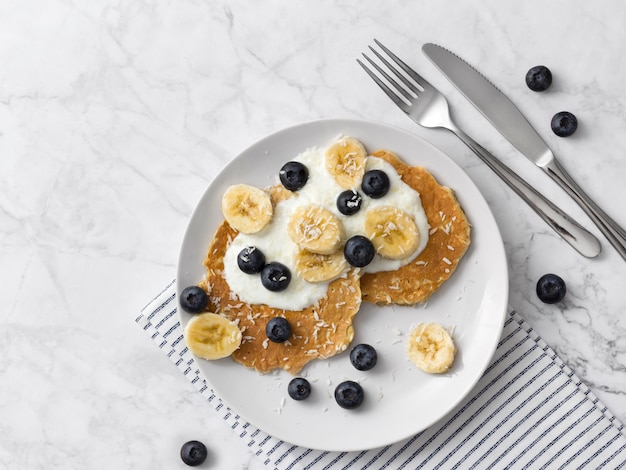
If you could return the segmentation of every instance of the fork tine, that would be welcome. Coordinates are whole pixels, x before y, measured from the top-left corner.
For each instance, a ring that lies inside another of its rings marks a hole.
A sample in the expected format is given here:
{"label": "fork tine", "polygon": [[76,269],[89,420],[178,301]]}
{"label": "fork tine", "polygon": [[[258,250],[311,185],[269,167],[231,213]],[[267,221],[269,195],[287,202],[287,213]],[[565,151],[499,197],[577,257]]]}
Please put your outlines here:
{"label": "fork tine", "polygon": [[[412,95],[403,87],[396,81],[390,75],[368,56],[366,54],[362,54],[363,56],[371,65],[373,67],[395,88],[398,93],[402,95],[405,99],[409,103],[415,98],[416,94]],[[385,64],[393,70],[392,65],[387,63]],[[397,75],[396,71],[393,72]],[[373,52],[376,53],[376,51]]]}
{"label": "fork tine", "polygon": [[[391,89],[359,59],[357,59],[357,62],[382,90],[386,93],[389,98],[405,112],[408,113],[408,107],[406,103]],[[366,59],[375,66],[368,57],[363,54]]]}
{"label": "fork tine", "polygon": [[425,89],[428,88],[432,88],[431,84],[416,72],[403,61],[376,39],[373,41],[387,54],[391,57],[393,61],[397,64],[419,85]]}
{"label": "fork tine", "polygon": [[416,87],[415,84],[410,81],[401,73],[384,57],[377,51],[370,46],[368,46],[369,48],[386,67],[394,73],[394,74],[413,94],[412,96],[407,93],[403,87],[402,87],[396,82],[380,68],[370,61],[379,71],[380,73],[384,75],[386,79],[393,83],[396,88],[400,90],[403,94],[409,101],[416,97],[422,91]]}

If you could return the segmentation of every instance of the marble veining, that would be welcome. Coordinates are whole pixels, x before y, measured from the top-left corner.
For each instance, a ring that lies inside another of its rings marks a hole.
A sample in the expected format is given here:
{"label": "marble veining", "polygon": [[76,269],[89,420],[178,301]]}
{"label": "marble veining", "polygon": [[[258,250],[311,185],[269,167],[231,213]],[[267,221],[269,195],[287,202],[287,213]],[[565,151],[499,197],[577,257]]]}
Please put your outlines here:
{"label": "marble veining", "polygon": [[[188,218],[205,188],[230,159],[263,136],[291,125],[319,118],[349,118],[379,121],[405,129],[431,141],[465,169],[488,201],[502,234],[509,264],[510,303],[622,422],[626,422],[626,265],[579,207],[540,170],[518,154],[419,52],[423,42],[439,42],[475,65],[520,107],[573,176],[622,226],[626,226],[624,176],[626,172],[626,64],[622,59],[626,35],[622,22],[626,8],[619,0],[591,3],[580,0],[510,4],[494,0],[394,1],[255,2],[211,0],[206,2],[33,0],[29,2],[7,0],[0,7],[0,277],[4,302],[0,317],[0,468],[184,468],[177,454],[183,441],[203,439],[210,448],[210,468],[263,468],[262,461],[246,448],[133,323],[134,316],[175,274],[178,251]],[[375,37],[385,42],[447,95],[457,124],[600,238],[604,251],[596,260],[584,259],[565,243],[448,131],[420,129],[401,113],[364,74],[355,61]],[[543,305],[534,294],[536,279],[551,271],[566,279],[569,294],[560,305]],[[524,75],[531,65],[549,65],[555,77],[552,89],[539,95],[525,88]],[[580,130],[567,140],[555,137],[549,129],[550,116],[565,109],[578,115]]]}

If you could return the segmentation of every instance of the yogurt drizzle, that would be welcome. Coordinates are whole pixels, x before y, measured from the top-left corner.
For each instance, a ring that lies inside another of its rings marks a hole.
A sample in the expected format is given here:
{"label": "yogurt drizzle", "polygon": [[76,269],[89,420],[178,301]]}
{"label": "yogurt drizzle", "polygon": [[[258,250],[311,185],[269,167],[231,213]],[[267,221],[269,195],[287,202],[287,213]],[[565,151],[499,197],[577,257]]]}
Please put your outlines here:
{"label": "yogurt drizzle", "polygon": [[[343,190],[325,169],[324,164],[325,147],[313,147],[297,155],[294,159],[306,165],[309,171],[309,178],[305,186],[297,192],[297,196],[276,204],[272,221],[262,230],[255,234],[238,234],[227,249],[224,258],[224,276],[232,291],[241,301],[251,304],[265,304],[274,308],[290,310],[299,310],[313,305],[325,296],[330,282],[316,283],[309,283],[297,276],[293,260],[299,248],[288,235],[286,230],[290,217],[298,206],[314,204],[321,205],[338,217],[344,228],[346,239],[358,234],[364,234],[364,222],[368,210],[380,206],[391,206],[401,209],[413,217],[420,234],[420,243],[418,248],[410,257],[400,260],[392,260],[383,258],[377,254],[372,262],[361,270],[367,273],[395,270],[414,260],[427,245],[429,234],[429,225],[418,192],[402,181],[399,175],[391,165],[382,159],[372,156],[366,158],[366,170],[379,169],[386,172],[390,180],[390,190],[382,199],[372,199],[362,194],[363,198],[360,210],[355,214],[348,216],[341,214],[336,207],[336,198]],[[284,264],[291,270],[292,279],[287,289],[280,292],[272,292],[262,287],[259,275],[248,275],[239,270],[237,263],[237,255],[246,246],[255,246],[265,254],[267,261],[277,261]],[[346,276],[347,270],[341,275]],[[358,188],[352,188],[360,192]]]}

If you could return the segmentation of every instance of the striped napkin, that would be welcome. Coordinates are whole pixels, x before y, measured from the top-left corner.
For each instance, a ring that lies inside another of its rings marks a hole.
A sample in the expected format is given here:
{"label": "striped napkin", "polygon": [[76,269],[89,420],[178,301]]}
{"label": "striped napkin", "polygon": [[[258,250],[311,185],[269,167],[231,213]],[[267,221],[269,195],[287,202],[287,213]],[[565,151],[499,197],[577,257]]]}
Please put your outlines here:
{"label": "striped napkin", "polygon": [[273,437],[247,422],[224,404],[207,385],[185,345],[177,313],[175,284],[172,280],[141,312],[135,321],[209,402],[214,410],[257,456],[270,468],[283,470],[369,468],[415,469],[524,468],[626,468],[626,435],[624,427],[516,312],[511,312],[507,317],[501,338],[492,361],[470,395],[441,421],[409,439],[386,447],[360,452],[327,452],[298,447]]}

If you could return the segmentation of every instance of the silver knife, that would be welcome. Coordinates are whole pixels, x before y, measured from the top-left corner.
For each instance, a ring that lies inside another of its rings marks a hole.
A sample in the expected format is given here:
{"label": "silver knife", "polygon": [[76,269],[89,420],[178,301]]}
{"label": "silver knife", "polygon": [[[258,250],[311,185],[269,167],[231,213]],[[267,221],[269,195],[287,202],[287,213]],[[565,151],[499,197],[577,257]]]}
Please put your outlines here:
{"label": "silver knife", "polygon": [[626,260],[626,232],[591,199],[570,176],[555,157],[551,150],[515,105],[487,79],[475,69],[453,53],[435,44],[427,43],[422,48],[424,53],[450,81],[491,123],[513,146],[547,173],[580,205],[622,257]]}

